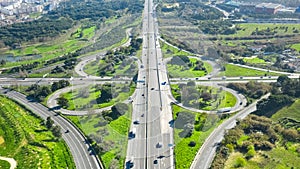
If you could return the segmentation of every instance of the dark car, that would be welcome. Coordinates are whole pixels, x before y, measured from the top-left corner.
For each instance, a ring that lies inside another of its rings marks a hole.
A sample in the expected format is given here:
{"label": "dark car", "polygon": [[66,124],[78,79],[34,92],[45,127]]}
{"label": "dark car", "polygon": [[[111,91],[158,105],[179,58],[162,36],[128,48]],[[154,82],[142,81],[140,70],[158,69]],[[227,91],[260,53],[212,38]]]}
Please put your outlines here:
{"label": "dark car", "polygon": [[158,164],[158,160],[154,160],[153,164],[154,162],[154,164]]}
{"label": "dark car", "polygon": [[134,163],[130,160],[126,162],[126,169],[129,169],[133,167],[134,165]]}
{"label": "dark car", "polygon": [[132,123],[135,124],[136,124],[136,125],[140,123],[138,122],[140,121],[136,120]]}

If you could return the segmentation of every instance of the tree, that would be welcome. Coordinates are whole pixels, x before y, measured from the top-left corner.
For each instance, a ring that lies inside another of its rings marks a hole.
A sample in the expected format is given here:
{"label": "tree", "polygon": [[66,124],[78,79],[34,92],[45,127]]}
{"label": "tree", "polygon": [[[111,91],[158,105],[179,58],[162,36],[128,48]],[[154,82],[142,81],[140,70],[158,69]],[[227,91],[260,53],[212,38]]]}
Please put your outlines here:
{"label": "tree", "polygon": [[57,99],[57,104],[62,107],[65,108],[69,106],[68,99],[67,99],[62,96],[58,98]]}
{"label": "tree", "polygon": [[236,160],[236,162],[234,166],[235,168],[244,167],[246,164],[246,160],[244,158],[240,157],[239,156]]}
{"label": "tree", "polygon": [[49,129],[51,129],[54,123],[54,121],[50,118],[52,117],[47,117],[46,122],[46,127]]}
{"label": "tree", "polygon": [[61,127],[59,126],[54,126],[51,131],[52,131],[53,135],[58,138],[60,138],[62,135],[61,131]]}

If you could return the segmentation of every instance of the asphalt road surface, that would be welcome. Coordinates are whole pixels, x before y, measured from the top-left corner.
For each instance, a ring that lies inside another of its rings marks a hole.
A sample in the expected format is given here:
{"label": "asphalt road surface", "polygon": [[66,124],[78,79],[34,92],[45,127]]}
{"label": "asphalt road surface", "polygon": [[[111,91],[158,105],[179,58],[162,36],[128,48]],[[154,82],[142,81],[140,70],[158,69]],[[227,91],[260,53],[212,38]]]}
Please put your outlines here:
{"label": "asphalt road surface", "polygon": [[[191,169],[206,169],[210,167],[211,162],[212,162],[216,152],[217,144],[222,140],[226,130],[229,129],[233,128],[236,124],[236,120],[238,119],[242,119],[244,118],[252,112],[256,110],[256,103],[259,101],[256,101],[238,113],[222,123],[219,127],[215,129],[205,141],[198,152],[190,168]],[[260,99],[260,100],[269,96],[269,94],[268,94],[264,96]]]}
{"label": "asphalt road surface", "polygon": [[[133,98],[133,106],[132,123],[130,131],[135,133],[134,137],[129,139],[126,161],[127,168],[150,168],[148,169],[157,168],[174,168],[173,153],[172,144],[173,146],[173,130],[168,123],[172,118],[172,113],[167,94],[170,94],[169,88],[165,88],[165,92],[161,91],[161,81],[166,81],[167,77],[165,69],[162,69],[162,56],[157,37],[158,33],[157,22],[156,24],[154,8],[152,0],[145,1],[143,17],[143,39],[142,64],[139,69],[137,89]],[[133,164],[133,166],[129,166],[129,162]]]}
{"label": "asphalt road surface", "polygon": [[[29,109],[34,113],[38,115],[45,120],[49,117],[56,123],[54,124],[61,127],[62,134],[62,138],[64,139],[68,146],[72,155],[77,169],[101,169],[103,168],[99,160],[96,155],[92,151],[90,145],[86,142],[86,138],[82,135],[78,129],[77,129],[68,121],[55,113],[39,103],[32,101],[27,99],[26,96],[18,92],[0,88],[0,93],[4,94],[10,98],[17,101],[21,104],[25,106]],[[70,132],[65,132],[68,130]]]}

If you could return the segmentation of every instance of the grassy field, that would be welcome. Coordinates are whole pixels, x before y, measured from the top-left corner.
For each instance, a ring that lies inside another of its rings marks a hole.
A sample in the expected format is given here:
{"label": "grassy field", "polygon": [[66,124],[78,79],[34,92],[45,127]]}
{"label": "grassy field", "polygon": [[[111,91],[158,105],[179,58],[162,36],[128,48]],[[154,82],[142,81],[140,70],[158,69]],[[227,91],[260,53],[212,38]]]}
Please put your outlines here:
{"label": "grassy field", "polygon": [[10,164],[6,161],[2,160],[0,160],[0,168],[3,169],[9,169],[10,168]]}
{"label": "grassy field", "polygon": [[272,76],[276,76],[281,74],[275,73],[262,71],[250,69],[249,68],[245,68],[238,66],[230,64],[226,64],[225,67],[226,68],[225,72],[222,72],[218,75],[223,76],[233,77],[238,76],[265,76],[265,73],[268,77],[270,75]]}
{"label": "grassy field", "polygon": [[253,57],[255,58],[246,58],[242,59],[244,60],[244,62],[252,64],[261,64],[265,65],[266,64],[265,60],[261,59],[257,57]]}
{"label": "grassy field", "polygon": [[[0,156],[10,157],[15,159],[18,164],[18,168],[40,168],[44,169],[55,168],[75,168],[70,152],[64,141],[61,140],[57,141],[50,130],[49,132],[46,127],[42,124],[43,120],[42,120],[32,113],[24,109],[14,102],[6,98],[7,97],[0,96],[0,137],[3,138],[2,143],[0,146]],[[3,162],[1,161],[0,166]]]}
{"label": "grassy field", "polygon": [[163,55],[164,59],[165,58],[176,56],[193,56],[193,54],[180,50],[161,41],[160,40],[160,45]]}
{"label": "grassy field", "polygon": [[[221,91],[220,92],[218,88],[207,86],[197,86],[196,88],[198,89],[199,93],[202,92],[211,92],[212,95],[217,95],[217,96],[216,100],[211,99],[213,100],[208,101],[208,105],[204,107],[199,104],[197,108],[203,110],[216,110],[227,107],[233,107],[236,103],[236,99],[233,94],[232,94],[229,92],[223,90]],[[177,84],[173,84],[171,85],[172,91],[172,95],[173,93],[174,98],[181,95],[179,87]],[[177,90],[177,92],[174,91]],[[184,99],[183,97],[182,99]]]}
{"label": "grassy field", "polygon": [[[194,67],[189,68],[191,69],[185,70],[181,67],[183,66],[167,64],[168,71],[170,76],[174,78],[185,78],[200,77],[204,76],[212,71],[212,66],[206,62],[204,62],[204,67],[206,68],[207,72],[199,70],[194,70],[193,71]],[[194,63],[198,60],[195,58],[190,58],[190,60],[193,64]]]}
{"label": "grassy field", "polygon": [[[300,158],[295,151],[289,150],[287,150],[282,147],[277,147],[279,148],[275,148],[270,151],[263,151],[257,152],[255,156],[249,160],[246,160],[242,153],[238,152],[231,153],[228,159],[225,164],[225,169],[238,168],[234,166],[237,164],[237,158],[241,158],[245,159],[246,162],[244,167],[241,168],[248,169],[258,169],[262,168],[271,169],[273,168],[278,169],[288,168],[300,166]],[[265,156],[269,157],[267,158],[263,157]]]}
{"label": "grassy field", "polygon": [[[174,152],[175,150],[176,169],[184,169],[189,168],[197,152],[205,140],[214,129],[220,124],[221,124],[222,120],[219,119],[217,115],[210,115],[198,113],[194,113],[190,111],[181,108],[175,105],[172,106],[174,119],[176,118],[176,113],[181,112],[189,112],[194,114],[195,115],[195,119],[196,121],[199,117],[203,120],[199,123],[203,123],[203,127],[200,131],[194,130],[192,135],[190,137],[184,138],[180,138],[179,133],[184,129],[180,129],[174,128],[175,130],[174,136],[175,142],[175,147]],[[187,145],[192,141],[196,142],[196,143],[195,147],[191,147]]]}
{"label": "grassy field", "polygon": [[[119,66],[121,65],[121,63],[115,64],[114,68],[115,72],[113,73],[106,72],[106,76],[111,76],[109,77],[116,76],[127,76],[132,77],[136,74],[137,70],[137,63],[132,60],[131,64],[135,64],[136,65],[135,69],[132,69],[130,64],[127,65],[123,67]],[[100,76],[100,69],[99,67],[103,68],[106,64],[107,65],[111,63],[107,63],[102,60],[98,61],[100,62],[94,61],[88,64],[84,67],[84,71],[88,74],[91,75]],[[129,59],[128,57],[127,59]]]}
{"label": "grassy field", "polygon": [[293,119],[297,121],[300,121],[300,99],[299,99],[295,101],[292,105],[288,106],[285,107],[280,110],[274,114],[273,114],[271,118],[277,121],[283,118],[288,118]]}
{"label": "grassy field", "polygon": [[99,146],[103,148],[103,150],[100,155],[100,157],[106,168],[109,168],[112,164],[114,160],[118,159],[117,162],[118,165],[114,168],[124,168],[124,163],[126,155],[128,137],[128,133],[131,122],[130,118],[131,116],[131,108],[125,115],[121,116],[117,119],[103,126],[96,125],[103,120],[101,114],[96,115],[82,116],[78,117],[72,116],[67,117],[72,120],[85,134],[91,137],[95,136],[95,138],[99,138],[96,141]]}
{"label": "grassy field", "polygon": [[[236,34],[232,35],[221,35],[224,36],[232,36],[241,37],[250,36],[252,32],[253,32],[257,29],[256,28],[259,30],[266,30],[268,27],[271,31],[275,30],[277,35],[294,34],[293,32],[293,28],[300,30],[300,25],[298,24],[281,24],[265,23],[261,24],[251,23],[244,23],[236,25],[241,28]],[[286,32],[285,29],[280,29],[280,27],[289,27],[288,28]]]}
{"label": "grassy field", "polygon": [[[113,94],[119,92],[118,96],[113,98],[113,99],[108,102],[103,103],[99,104],[96,103],[96,99],[100,97],[101,93],[101,91],[97,91],[95,87],[96,86],[83,87],[85,88],[78,89],[62,94],[62,96],[69,100],[69,105],[68,110],[88,110],[89,108],[96,109],[97,109],[110,106],[118,102],[120,102],[126,100],[134,92],[135,88],[134,84],[130,87],[130,91],[128,92],[121,92],[121,88],[129,86],[129,84],[115,84],[117,85],[111,88]],[[88,87],[89,93],[87,98],[85,98],[80,95],[80,91],[85,90],[87,90]]]}
{"label": "grassy field", "polygon": [[297,50],[299,53],[300,49],[300,43],[295,44],[291,45],[291,48]]}

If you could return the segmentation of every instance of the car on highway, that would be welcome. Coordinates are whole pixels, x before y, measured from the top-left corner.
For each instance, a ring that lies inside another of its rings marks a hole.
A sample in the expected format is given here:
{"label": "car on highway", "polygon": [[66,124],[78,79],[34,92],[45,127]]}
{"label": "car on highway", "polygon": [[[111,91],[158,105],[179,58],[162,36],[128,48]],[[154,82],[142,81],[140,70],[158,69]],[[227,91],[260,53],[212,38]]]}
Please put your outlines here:
{"label": "car on highway", "polygon": [[134,164],[132,160],[128,160],[126,163],[125,167],[127,168],[125,169],[129,169],[134,167]]}
{"label": "car on highway", "polygon": [[154,88],[151,88],[151,90],[154,90]]}
{"label": "car on highway", "polygon": [[159,141],[156,145],[156,148],[161,148],[162,147],[162,143],[160,142]]}
{"label": "car on highway", "polygon": [[136,120],[132,123],[136,125],[137,125],[141,123],[137,120]]}
{"label": "car on highway", "polygon": [[133,128],[132,131],[129,132],[129,138],[135,138],[136,132],[136,128]]}
{"label": "car on highway", "polygon": [[154,164],[158,164],[158,160],[156,158],[153,162]]}

